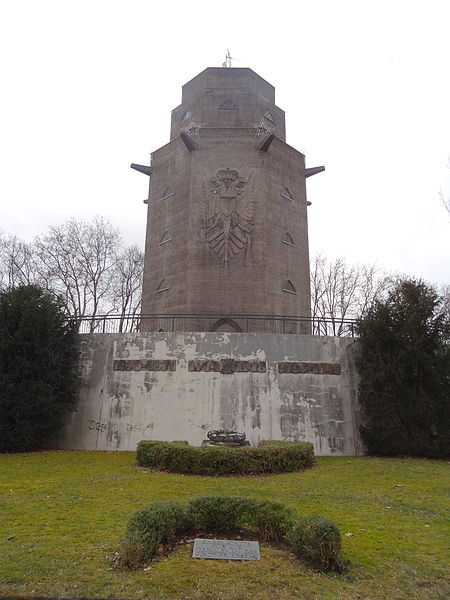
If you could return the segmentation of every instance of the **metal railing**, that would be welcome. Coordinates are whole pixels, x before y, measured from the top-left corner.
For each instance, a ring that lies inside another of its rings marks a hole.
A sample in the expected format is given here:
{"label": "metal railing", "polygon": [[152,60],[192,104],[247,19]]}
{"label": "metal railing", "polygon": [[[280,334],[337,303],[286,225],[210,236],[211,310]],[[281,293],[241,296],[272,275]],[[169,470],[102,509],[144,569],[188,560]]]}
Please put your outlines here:
{"label": "metal railing", "polygon": [[273,333],[349,337],[355,337],[356,319],[333,317],[306,317],[271,315],[257,315],[235,314],[231,315],[217,314],[156,314],[126,315],[111,314],[105,315],[85,316],[77,320],[79,324],[79,333],[112,333],[148,331],[173,332],[214,332]]}

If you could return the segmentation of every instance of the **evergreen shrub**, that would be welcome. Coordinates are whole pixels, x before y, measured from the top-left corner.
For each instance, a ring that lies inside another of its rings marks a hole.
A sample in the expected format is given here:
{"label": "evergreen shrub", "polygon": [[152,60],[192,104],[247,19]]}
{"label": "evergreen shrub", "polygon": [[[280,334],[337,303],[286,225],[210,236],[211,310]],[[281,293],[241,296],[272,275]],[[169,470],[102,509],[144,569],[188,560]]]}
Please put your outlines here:
{"label": "evergreen shrub", "polygon": [[258,500],[254,500],[248,517],[250,522],[257,530],[261,538],[266,541],[281,541],[292,527],[296,516],[293,510],[281,503],[272,501]]}
{"label": "evergreen shrub", "polygon": [[130,569],[137,568],[156,555],[161,551],[161,546],[171,545],[185,536],[216,534],[235,534],[246,531],[258,534],[259,538],[268,542],[288,541],[299,555],[318,567],[325,570],[335,567],[338,563],[341,541],[339,530],[331,521],[319,515],[312,515],[298,519],[293,510],[281,503],[242,497],[215,496],[195,498],[185,505],[178,502],[157,502],[137,512],[129,521],[121,548],[119,566]]}
{"label": "evergreen shrub", "polygon": [[244,527],[249,527],[257,531],[261,539],[268,541],[274,541],[281,540],[293,524],[295,520],[295,514],[293,510],[278,502],[253,499],[242,497],[214,496],[210,497],[200,497],[190,501],[191,513],[198,529],[218,533],[232,533],[238,531]]}
{"label": "evergreen shrub", "polygon": [[177,502],[156,502],[149,506],[139,511],[131,518],[127,526],[126,536],[122,547],[121,558],[121,565],[127,568],[135,568],[156,554],[160,544],[166,544],[177,537],[194,530],[192,517],[188,505]]}
{"label": "evergreen shrub", "polygon": [[359,397],[362,424],[361,435],[369,454],[391,456],[412,456],[434,458],[450,457],[450,319],[448,298],[442,297],[431,287],[420,281],[408,279],[398,281],[385,301],[378,301],[358,323],[359,338],[356,365],[360,376]]}
{"label": "evergreen shrub", "polygon": [[292,529],[288,534],[288,538],[297,554],[306,559],[315,566],[325,570],[335,567],[338,563],[342,542],[339,530],[335,524],[324,516],[317,514],[310,514],[297,520]]}
{"label": "evergreen shrub", "polygon": [[246,515],[252,502],[250,499],[237,497],[215,496],[210,497],[200,497],[190,501],[189,506],[195,522],[199,530],[212,531],[219,533],[229,533],[236,532],[244,523]]}
{"label": "evergreen shrub", "polygon": [[151,441],[143,440],[137,445],[137,461],[140,466],[161,470],[185,474],[218,476],[229,475],[261,475],[267,473],[277,473],[299,471],[313,466],[314,460],[313,444],[302,442],[290,442],[262,443],[257,447],[232,447],[220,446],[196,447],[174,442]]}
{"label": "evergreen shrub", "polygon": [[25,452],[52,447],[64,422],[65,416],[76,407],[78,382],[77,371],[78,352],[76,323],[71,320],[61,300],[35,286],[24,286],[0,292],[0,452]]}

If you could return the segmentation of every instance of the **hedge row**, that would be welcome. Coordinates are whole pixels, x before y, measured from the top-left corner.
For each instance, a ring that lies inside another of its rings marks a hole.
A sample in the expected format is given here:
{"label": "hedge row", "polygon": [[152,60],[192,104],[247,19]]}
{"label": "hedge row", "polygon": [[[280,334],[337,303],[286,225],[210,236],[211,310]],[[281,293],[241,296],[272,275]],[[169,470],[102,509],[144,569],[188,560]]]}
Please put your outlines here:
{"label": "hedge row", "polygon": [[218,476],[229,475],[259,475],[267,473],[278,473],[298,471],[313,466],[314,460],[313,447],[311,443],[296,442],[266,441],[260,442],[259,447],[234,447],[218,446],[194,447],[182,442],[173,442],[151,441],[140,441],[137,447],[137,461],[140,466],[166,471],[185,474]]}
{"label": "hedge row", "polygon": [[325,517],[315,514],[298,518],[292,509],[277,502],[238,497],[216,496],[218,497],[200,497],[185,504],[178,502],[157,502],[139,511],[130,519],[120,553],[120,566],[124,568],[138,568],[157,554],[160,545],[172,545],[185,536],[215,534],[237,534],[247,530],[257,534],[260,539],[269,542],[285,541],[289,543],[296,554],[323,570],[333,569],[340,565],[341,536],[337,526]]}

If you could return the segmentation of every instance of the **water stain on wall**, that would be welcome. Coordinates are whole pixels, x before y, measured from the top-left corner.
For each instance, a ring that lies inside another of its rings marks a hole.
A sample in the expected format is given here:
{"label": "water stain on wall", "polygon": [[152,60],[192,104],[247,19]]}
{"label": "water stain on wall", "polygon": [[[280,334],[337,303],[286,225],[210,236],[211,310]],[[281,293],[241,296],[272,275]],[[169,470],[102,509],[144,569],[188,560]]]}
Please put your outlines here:
{"label": "water stain on wall", "polygon": [[[264,439],[303,440],[313,442],[316,454],[335,455],[353,455],[361,448],[357,432],[357,375],[354,371],[353,350],[354,341],[343,338],[325,339],[303,335],[214,333],[147,333],[129,334],[82,334],[81,354],[83,385],[77,412],[73,414],[60,447],[108,450],[134,450],[140,439],[182,439],[199,446],[208,430],[226,427],[244,431],[253,445]],[[239,361],[264,361],[267,365],[266,372],[230,372],[188,371],[189,361],[209,360],[218,361],[230,358]],[[113,371],[114,360],[152,361],[175,360],[175,371]],[[279,372],[279,362],[311,363],[311,367]],[[316,363],[340,365],[340,369],[326,374],[315,367]],[[91,422],[103,429],[91,430],[86,424]]]}

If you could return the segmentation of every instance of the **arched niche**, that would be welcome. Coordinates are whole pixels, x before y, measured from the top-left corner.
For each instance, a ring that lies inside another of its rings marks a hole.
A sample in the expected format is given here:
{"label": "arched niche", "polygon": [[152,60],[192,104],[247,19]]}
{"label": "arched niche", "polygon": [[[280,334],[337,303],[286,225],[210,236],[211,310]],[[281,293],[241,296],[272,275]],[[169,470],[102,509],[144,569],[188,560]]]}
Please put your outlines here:
{"label": "arched niche", "polygon": [[215,322],[210,328],[210,332],[239,332],[239,333],[243,331],[241,327],[232,319],[228,318],[222,318]]}

